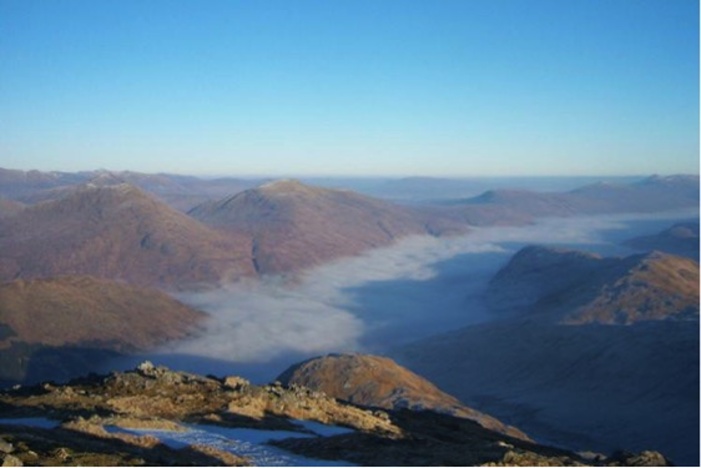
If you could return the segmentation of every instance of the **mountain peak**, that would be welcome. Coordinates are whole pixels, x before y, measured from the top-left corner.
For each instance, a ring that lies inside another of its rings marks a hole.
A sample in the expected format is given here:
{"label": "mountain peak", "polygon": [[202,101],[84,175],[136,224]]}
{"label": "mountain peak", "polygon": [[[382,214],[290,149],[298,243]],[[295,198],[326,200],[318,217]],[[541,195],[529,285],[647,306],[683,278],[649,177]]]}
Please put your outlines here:
{"label": "mountain peak", "polygon": [[272,195],[288,195],[292,194],[307,195],[315,195],[328,190],[318,187],[307,185],[296,179],[279,179],[264,184],[253,190]]}
{"label": "mountain peak", "polygon": [[352,353],[354,354],[331,354],[311,359],[290,367],[277,378],[285,385],[295,384],[322,392],[330,396],[361,406],[376,407],[392,410],[406,408],[416,410],[430,410],[472,420],[486,428],[515,437],[528,440],[527,436],[517,429],[507,426],[494,418],[462,405],[457,399],[443,392],[430,382],[386,357]]}

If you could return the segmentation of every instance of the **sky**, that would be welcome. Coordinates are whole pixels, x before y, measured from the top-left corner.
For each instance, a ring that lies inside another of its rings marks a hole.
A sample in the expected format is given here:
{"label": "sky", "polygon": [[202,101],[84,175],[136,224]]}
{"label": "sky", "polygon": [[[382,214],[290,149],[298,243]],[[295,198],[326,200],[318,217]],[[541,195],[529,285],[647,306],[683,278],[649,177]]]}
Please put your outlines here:
{"label": "sky", "polygon": [[70,171],[102,169],[206,175],[339,176],[430,176],[637,175],[699,172],[699,3],[695,0],[430,0],[162,1],[0,0],[0,168]]}

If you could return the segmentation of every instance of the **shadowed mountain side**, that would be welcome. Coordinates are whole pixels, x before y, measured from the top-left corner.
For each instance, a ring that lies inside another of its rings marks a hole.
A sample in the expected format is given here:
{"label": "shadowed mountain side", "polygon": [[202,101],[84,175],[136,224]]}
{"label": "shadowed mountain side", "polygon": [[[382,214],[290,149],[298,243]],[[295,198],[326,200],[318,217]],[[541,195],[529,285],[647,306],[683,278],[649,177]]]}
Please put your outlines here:
{"label": "shadowed mountain side", "polygon": [[695,222],[679,223],[657,234],[638,237],[625,241],[624,244],[636,249],[651,251],[656,250],[689,258],[698,262],[699,258],[699,222]]}
{"label": "shadowed mountain side", "polygon": [[605,452],[622,448],[638,450],[644,447],[665,452],[675,463],[697,465],[699,458],[699,333],[698,322],[644,322],[625,327],[595,325],[573,326],[537,324],[512,321],[477,325],[417,342],[390,353],[399,363],[424,376],[467,404],[520,428],[536,440],[579,450],[588,449]]}
{"label": "shadowed mountain side", "polygon": [[166,342],[187,336],[204,317],[203,313],[192,309],[159,291],[88,277],[61,277],[59,278],[26,281],[20,280],[0,285],[0,357],[5,363],[0,368],[0,380],[22,381],[33,378],[59,378],[85,372],[87,368],[81,366],[81,361],[93,361],[93,370],[100,354],[90,353],[81,359],[79,347],[104,351],[104,357],[111,357],[116,353],[132,352],[149,349]]}
{"label": "shadowed mountain side", "polygon": [[232,234],[225,236],[158,201],[130,184],[103,187],[85,186],[75,190],[60,200],[42,203],[27,208],[13,218],[11,223],[0,224],[0,279],[7,281],[19,278],[48,277],[59,275],[87,275],[122,280],[136,284],[169,288],[183,288],[221,281],[230,281],[239,277],[255,274],[252,263],[250,239]]}
{"label": "shadowed mountain side", "polygon": [[253,254],[257,271],[261,273],[282,273],[319,265],[332,259],[356,255],[368,249],[389,245],[399,238],[414,234],[429,234],[433,235],[463,233],[468,230],[465,224],[426,210],[417,210],[364,196],[348,191],[326,189],[308,186],[294,180],[280,180],[241,193],[217,202],[205,203],[188,212],[191,216],[209,225],[253,237]]}
{"label": "shadowed mountain side", "polygon": [[277,378],[285,385],[295,384],[326,393],[331,396],[357,405],[390,409],[408,408],[414,410],[431,410],[473,420],[488,429],[526,440],[527,436],[517,429],[505,425],[494,418],[464,406],[455,398],[443,392],[430,382],[384,357],[356,354],[333,354],[311,359],[291,367]]}
{"label": "shadowed mountain side", "polygon": [[522,248],[491,280],[487,292],[487,302],[492,309],[499,312],[527,313],[530,318],[573,324],[593,323],[614,324],[628,324],[648,320],[699,320],[699,264],[688,259],[658,252],[621,258],[605,258],[584,252],[534,246]]}

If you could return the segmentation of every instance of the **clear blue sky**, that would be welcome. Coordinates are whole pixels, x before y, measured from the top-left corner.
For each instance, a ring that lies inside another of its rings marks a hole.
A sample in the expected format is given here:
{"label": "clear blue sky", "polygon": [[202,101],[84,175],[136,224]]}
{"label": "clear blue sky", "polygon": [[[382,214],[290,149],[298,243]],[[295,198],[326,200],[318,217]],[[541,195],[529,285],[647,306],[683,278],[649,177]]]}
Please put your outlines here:
{"label": "clear blue sky", "polygon": [[699,171],[699,8],[697,0],[482,0],[158,1],[0,0],[0,167],[68,171],[97,168],[203,174],[276,175],[608,175],[693,172]]}

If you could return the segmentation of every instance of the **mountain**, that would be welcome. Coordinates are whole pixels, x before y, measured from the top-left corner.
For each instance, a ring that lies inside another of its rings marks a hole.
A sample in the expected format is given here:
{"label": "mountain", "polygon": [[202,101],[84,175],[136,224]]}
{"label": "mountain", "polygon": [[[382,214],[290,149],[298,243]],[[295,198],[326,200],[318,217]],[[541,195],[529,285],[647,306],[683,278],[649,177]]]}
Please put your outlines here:
{"label": "mountain", "polygon": [[[239,377],[214,378],[179,372],[145,362],[132,371],[83,378],[61,385],[46,383],[37,386],[0,392],[0,407],[9,421],[0,418],[0,456],[4,464],[87,465],[151,464],[158,465],[253,465],[257,466],[353,464],[371,466],[467,466],[488,464],[513,466],[616,465],[651,464],[660,466],[669,464],[661,454],[647,451],[639,454],[597,455],[586,457],[569,451],[541,445],[488,430],[472,421],[430,411],[392,410],[370,410],[336,400],[319,392],[294,385],[287,387],[278,384],[257,386]],[[41,427],[31,426],[41,421]]]}
{"label": "mountain", "polygon": [[0,196],[6,198],[19,200],[23,197],[29,196],[35,193],[48,190],[85,183],[91,176],[87,173],[45,172],[33,170],[29,171],[13,170],[0,168]]}
{"label": "mountain", "polygon": [[466,226],[447,217],[385,202],[348,191],[312,187],[293,180],[278,180],[216,202],[205,203],[191,210],[188,214],[208,225],[226,230],[252,236],[254,258],[257,270],[262,273],[284,273],[322,264],[337,258],[356,255],[366,250],[391,244],[399,238],[411,235],[466,233]]}
{"label": "mountain", "polygon": [[697,465],[699,458],[699,269],[697,261],[658,252],[608,258],[585,252],[530,245],[520,250],[491,280],[484,297],[496,320],[471,326],[410,344],[389,353],[399,363],[431,380],[464,403],[520,428],[537,440],[579,450],[587,448],[605,452],[622,447],[633,449],[651,448],[668,454],[675,463]]}
{"label": "mountain", "polygon": [[137,188],[127,184],[110,186],[81,186],[59,200],[41,203],[28,207],[13,217],[11,223],[0,223],[0,280],[7,281],[20,278],[50,277],[60,275],[88,275],[125,281],[135,284],[168,288],[191,288],[199,284],[233,280],[242,276],[255,274],[251,258],[251,244],[249,239],[233,234],[225,236],[160,202]]}
{"label": "mountain", "polygon": [[82,361],[92,361],[90,368],[95,368],[98,354],[126,353],[147,350],[167,341],[183,338],[204,318],[204,314],[194,310],[158,291],[85,276],[29,280],[19,280],[0,285],[0,362],[0,381],[22,381],[36,379],[64,378],[68,375],[82,372],[81,362],[73,359],[81,348],[96,350],[92,354],[82,357]]}
{"label": "mountain", "polygon": [[630,450],[659,450],[676,464],[694,466],[699,464],[699,322],[651,321],[616,327],[597,324],[575,326],[515,320],[502,321],[475,325],[410,344],[389,354],[399,363],[427,378],[468,405],[521,429],[536,441],[576,450],[592,450],[605,453],[622,448]]}
{"label": "mountain", "polygon": [[676,255],[687,257],[693,260],[699,261],[699,222],[692,222],[678,223],[667,229],[655,235],[637,237],[623,242],[627,245],[636,249],[645,250],[657,250]]}
{"label": "mountain", "polygon": [[623,258],[603,258],[589,253],[536,246],[522,248],[491,280],[487,292],[488,305],[496,311],[526,314],[531,318],[571,324],[599,323],[606,324],[629,324],[649,320],[699,320],[699,264],[688,259],[658,252],[635,255]]}
{"label": "mountain", "polygon": [[568,192],[578,199],[582,209],[588,209],[593,211],[608,210],[612,212],[653,212],[688,207],[698,206],[699,194],[699,175],[682,175],[662,176],[654,175],[640,181],[630,184],[623,184],[601,183],[590,185]]}
{"label": "mountain", "polygon": [[467,407],[451,396],[443,392],[427,380],[400,366],[389,358],[376,356],[356,354],[333,354],[312,359],[290,367],[277,378],[285,385],[297,385],[319,391],[338,399],[362,406],[392,409],[431,410],[473,420],[488,429],[526,440],[527,436],[516,429],[505,425],[496,419]]}
{"label": "mountain", "polygon": [[180,211],[185,212],[204,202],[216,199],[254,187],[262,182],[258,179],[220,178],[204,179],[198,177],[168,174],[147,174],[130,171],[113,172],[109,171],[99,171],[87,182],[98,185],[114,185],[122,183],[127,183],[137,187]]}
{"label": "mountain", "polygon": [[452,211],[474,225],[519,224],[530,222],[537,217],[557,217],[578,215],[617,213],[645,213],[699,207],[699,176],[680,175],[665,177],[653,176],[637,182],[627,184],[604,182],[592,184],[566,192],[537,192],[525,190],[491,190],[475,197],[463,200],[456,200],[451,203]]}
{"label": "mountain", "polygon": [[242,179],[229,177],[206,179],[190,176],[159,173],[160,174],[149,174],[130,171],[115,171],[101,170],[72,173],[10,170],[0,168],[0,196],[30,204],[62,198],[81,185],[88,184],[99,186],[117,185],[127,183],[135,186],[149,193],[170,206],[182,211],[186,211],[197,205],[209,200],[217,199],[259,185],[261,179]]}

